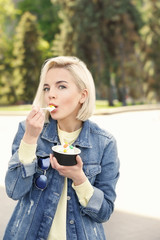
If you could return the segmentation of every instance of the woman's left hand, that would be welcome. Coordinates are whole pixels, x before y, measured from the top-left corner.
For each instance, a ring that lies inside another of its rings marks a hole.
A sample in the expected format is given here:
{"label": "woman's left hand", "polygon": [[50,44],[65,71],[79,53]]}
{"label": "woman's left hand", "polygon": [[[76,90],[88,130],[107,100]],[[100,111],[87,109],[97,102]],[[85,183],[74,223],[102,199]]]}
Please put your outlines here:
{"label": "woman's left hand", "polygon": [[58,163],[56,159],[53,155],[54,154],[50,154],[50,160],[52,168],[56,169],[59,173],[59,174],[68,178],[72,179],[75,186],[79,185],[85,182],[87,178],[83,171],[83,163],[81,158],[78,154],[76,158],[77,164],[73,166],[63,166]]}

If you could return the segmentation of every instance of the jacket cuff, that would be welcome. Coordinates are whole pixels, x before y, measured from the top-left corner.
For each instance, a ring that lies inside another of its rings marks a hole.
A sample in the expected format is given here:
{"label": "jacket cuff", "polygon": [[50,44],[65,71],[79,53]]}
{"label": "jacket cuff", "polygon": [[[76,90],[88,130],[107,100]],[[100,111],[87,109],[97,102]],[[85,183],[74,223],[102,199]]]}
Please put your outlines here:
{"label": "jacket cuff", "polygon": [[32,163],[33,161],[36,157],[36,150],[37,144],[29,144],[25,143],[22,139],[20,144],[18,153],[20,162],[24,164],[24,165]]}
{"label": "jacket cuff", "polygon": [[94,190],[93,194],[88,203],[87,208],[92,209],[93,209],[94,212],[98,213],[100,209],[102,206],[102,205],[104,198],[104,193],[100,190],[97,188],[93,186]]}
{"label": "jacket cuff", "polygon": [[29,164],[21,165],[22,173],[22,177],[24,178],[29,177],[34,175],[36,171],[36,161],[33,161],[33,162]]}
{"label": "jacket cuff", "polygon": [[85,182],[77,186],[74,185],[74,183],[72,183],[72,187],[75,191],[78,197],[80,204],[84,207],[86,207],[89,201],[92,196],[94,191],[93,187],[89,181],[88,178]]}
{"label": "jacket cuff", "polygon": [[12,158],[12,163],[13,164],[9,163],[9,170],[11,171],[15,169],[15,168],[19,168],[21,169],[22,177],[24,178],[32,176],[36,173],[37,169],[37,159],[35,159],[32,163],[28,164],[25,164],[25,165],[21,163],[18,156],[18,152],[15,152],[15,153]]}

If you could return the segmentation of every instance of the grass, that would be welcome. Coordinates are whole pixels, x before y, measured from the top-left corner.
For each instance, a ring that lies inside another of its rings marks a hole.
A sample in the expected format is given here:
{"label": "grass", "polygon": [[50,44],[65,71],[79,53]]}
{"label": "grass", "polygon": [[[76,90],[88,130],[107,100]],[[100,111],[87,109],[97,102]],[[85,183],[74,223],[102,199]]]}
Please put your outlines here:
{"label": "grass", "polygon": [[96,109],[102,109],[110,107],[109,106],[108,101],[101,100],[97,100],[96,103]]}
{"label": "grass", "polygon": [[27,111],[31,110],[31,105],[14,105],[12,106],[2,106],[0,107],[0,111]]}
{"label": "grass", "polygon": [[117,100],[115,100],[113,101],[114,105],[115,106],[109,106],[109,102],[106,100],[96,100],[96,109],[102,109],[111,108],[118,107],[122,106],[122,103]]}

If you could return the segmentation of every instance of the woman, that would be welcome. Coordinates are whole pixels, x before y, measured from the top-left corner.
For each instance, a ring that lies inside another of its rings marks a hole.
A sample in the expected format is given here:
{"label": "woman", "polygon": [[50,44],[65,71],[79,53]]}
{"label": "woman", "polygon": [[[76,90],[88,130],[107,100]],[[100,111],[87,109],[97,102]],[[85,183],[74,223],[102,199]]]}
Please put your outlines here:
{"label": "woman", "polygon": [[[116,197],[115,188],[119,175],[119,163],[117,152],[116,142],[113,136],[100,128],[94,123],[87,119],[93,114],[95,102],[95,89],[93,79],[85,64],[76,57],[57,57],[47,60],[42,68],[39,87],[35,98],[34,105],[25,122],[20,123],[19,128],[14,140],[12,150],[13,155],[10,161],[6,177],[6,189],[8,196],[16,200],[19,200],[6,229],[4,240],[36,240],[40,239],[55,240],[98,240],[106,239],[104,233],[102,223],[108,220],[114,208],[114,202]],[[52,146],[66,142],[81,149],[81,154],[76,157],[77,164],[73,166],[64,166],[59,164],[52,153]],[[51,112],[40,109],[52,105],[56,108]]]}

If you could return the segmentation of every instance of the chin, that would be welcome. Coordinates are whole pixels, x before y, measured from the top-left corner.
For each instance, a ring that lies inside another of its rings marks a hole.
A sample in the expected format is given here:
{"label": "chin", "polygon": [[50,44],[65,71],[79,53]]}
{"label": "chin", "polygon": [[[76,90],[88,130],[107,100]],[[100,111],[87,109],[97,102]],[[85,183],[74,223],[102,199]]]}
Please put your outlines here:
{"label": "chin", "polygon": [[50,114],[51,118],[55,120],[59,120],[62,119],[57,116],[55,115],[57,114],[51,113]]}

